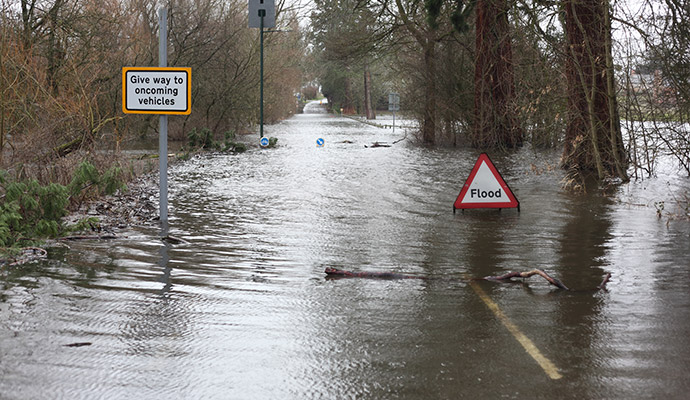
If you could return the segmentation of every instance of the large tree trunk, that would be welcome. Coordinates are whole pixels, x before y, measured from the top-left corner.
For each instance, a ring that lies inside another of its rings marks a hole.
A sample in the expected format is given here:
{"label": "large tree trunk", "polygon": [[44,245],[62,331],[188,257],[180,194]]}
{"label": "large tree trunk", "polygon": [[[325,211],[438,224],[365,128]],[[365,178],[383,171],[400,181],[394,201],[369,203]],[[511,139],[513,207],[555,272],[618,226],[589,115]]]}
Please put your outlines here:
{"label": "large tree trunk", "polygon": [[523,140],[523,133],[515,115],[515,94],[514,77],[512,61],[512,49],[507,12],[507,5],[506,0],[478,0],[476,6],[476,40],[475,79],[475,124],[472,139],[472,144],[477,147],[515,147],[521,145]]}
{"label": "large tree trunk", "polygon": [[344,89],[345,93],[344,94],[345,100],[342,106],[342,113],[346,115],[352,115],[356,113],[353,98],[351,81],[349,76],[345,76]]}
{"label": "large tree trunk", "polygon": [[436,42],[432,39],[427,39],[424,48],[424,62],[425,68],[424,73],[425,81],[424,112],[422,122],[422,139],[425,144],[435,144],[436,120],[436,113],[437,95],[435,87],[436,83],[436,73],[435,52]]}
{"label": "large tree trunk", "polygon": [[421,121],[421,131],[423,144],[435,144],[436,122],[436,106],[437,102],[436,85],[436,71],[435,54],[437,39],[434,32],[436,28],[430,26],[428,30],[420,30],[410,19],[407,14],[403,5],[402,0],[395,0],[399,15],[408,30],[422,49],[423,53],[424,71],[422,71],[424,82],[424,102],[423,113]]}
{"label": "large tree trunk", "polygon": [[620,127],[615,91],[613,83],[613,67],[611,59],[611,33],[608,0],[564,0],[565,23],[568,51],[565,70],[568,87],[568,116],[562,164],[563,168],[581,176],[594,175],[600,180],[610,177],[626,178],[626,159]]}
{"label": "large tree trunk", "polygon": [[371,88],[371,74],[367,63],[364,69],[364,90],[365,94],[364,103],[366,115],[366,119],[376,119],[375,108],[372,103]]}

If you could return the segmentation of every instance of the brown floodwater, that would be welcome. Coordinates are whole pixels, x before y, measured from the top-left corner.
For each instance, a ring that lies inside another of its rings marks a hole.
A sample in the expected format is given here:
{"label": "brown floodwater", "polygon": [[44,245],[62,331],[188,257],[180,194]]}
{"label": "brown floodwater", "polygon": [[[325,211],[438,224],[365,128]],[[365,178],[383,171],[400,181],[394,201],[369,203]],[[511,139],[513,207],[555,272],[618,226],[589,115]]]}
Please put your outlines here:
{"label": "brown floodwater", "polygon": [[[603,194],[597,191],[578,196],[562,190],[557,153],[524,148],[516,153],[489,155],[520,201],[521,209],[453,211],[452,206],[479,153],[471,150],[427,148],[405,141],[389,147],[366,148],[376,141],[392,143],[402,134],[329,115],[311,104],[306,113],[265,129],[279,139],[277,148],[261,150],[255,145],[242,155],[205,155],[170,167],[170,234],[186,239],[189,244],[163,245],[157,227],[131,227],[118,240],[72,243],[69,249],[51,249],[48,261],[0,270],[0,399],[115,399],[132,398],[227,399],[555,399],[684,399],[690,390],[690,223],[686,219],[670,219],[666,212],[684,213],[673,205],[690,191],[690,182],[668,161],[654,178],[631,182]],[[573,290],[561,291],[538,277],[507,284],[468,279],[542,267]],[[327,278],[325,267],[362,271],[407,273],[426,278],[398,280]],[[613,274],[606,291],[594,291],[607,272]],[[664,201],[663,218],[656,217],[660,201]],[[316,138],[324,138],[324,147],[316,147]]]}

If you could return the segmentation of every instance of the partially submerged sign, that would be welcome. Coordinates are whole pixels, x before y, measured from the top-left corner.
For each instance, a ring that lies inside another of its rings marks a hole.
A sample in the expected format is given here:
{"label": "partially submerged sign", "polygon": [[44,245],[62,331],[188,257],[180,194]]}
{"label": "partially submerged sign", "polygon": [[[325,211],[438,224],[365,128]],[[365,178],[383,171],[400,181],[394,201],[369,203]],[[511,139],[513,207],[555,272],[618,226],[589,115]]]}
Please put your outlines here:
{"label": "partially submerged sign", "polygon": [[123,89],[123,112],[133,114],[168,114],[187,115],[191,113],[191,68],[187,67],[124,67],[122,71],[123,79],[122,85]]}
{"label": "partially submerged sign", "polygon": [[456,209],[480,208],[517,208],[519,212],[519,202],[510,189],[486,153],[481,153],[453,206],[455,212]]}

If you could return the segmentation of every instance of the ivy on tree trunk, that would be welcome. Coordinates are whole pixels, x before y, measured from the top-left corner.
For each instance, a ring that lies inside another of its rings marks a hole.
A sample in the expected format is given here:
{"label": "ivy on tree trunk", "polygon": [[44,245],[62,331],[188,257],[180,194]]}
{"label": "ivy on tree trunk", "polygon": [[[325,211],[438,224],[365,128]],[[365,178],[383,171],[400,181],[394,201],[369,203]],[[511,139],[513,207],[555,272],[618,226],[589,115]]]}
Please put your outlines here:
{"label": "ivy on tree trunk", "polygon": [[515,90],[512,57],[512,49],[507,12],[508,8],[506,0],[478,0],[476,4],[476,30],[475,91],[474,129],[471,141],[474,146],[483,148],[490,147],[515,147],[521,145],[523,140],[523,132],[517,120],[514,108]]}
{"label": "ivy on tree trunk", "polygon": [[436,41],[432,38],[427,38],[424,48],[424,64],[425,68],[424,73],[425,81],[424,94],[424,111],[422,125],[422,138],[424,143],[431,144],[435,144],[436,124],[437,92],[436,89],[436,66],[435,59]]}
{"label": "ivy on tree trunk", "polygon": [[565,27],[567,40],[566,77],[568,88],[568,112],[562,166],[576,175],[580,176],[595,175],[600,181],[610,176],[627,180],[626,169],[626,157],[621,132],[614,85],[611,49],[611,34],[609,0],[564,0]]}
{"label": "ivy on tree trunk", "polygon": [[371,75],[368,64],[365,64],[364,71],[364,103],[366,118],[370,120],[372,119],[376,119],[375,107],[372,103],[372,96],[371,94],[372,90]]}

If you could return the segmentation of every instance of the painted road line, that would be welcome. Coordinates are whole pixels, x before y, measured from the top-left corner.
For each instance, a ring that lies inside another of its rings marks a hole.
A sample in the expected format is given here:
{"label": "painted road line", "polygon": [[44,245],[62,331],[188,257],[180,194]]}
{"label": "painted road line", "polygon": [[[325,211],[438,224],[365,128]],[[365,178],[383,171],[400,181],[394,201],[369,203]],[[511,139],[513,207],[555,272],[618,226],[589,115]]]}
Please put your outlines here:
{"label": "painted road line", "polygon": [[503,312],[498,306],[482,289],[476,282],[470,280],[470,285],[476,293],[522,346],[525,350],[540,366],[549,377],[554,380],[562,378],[562,376],[555,365],[541,353],[531,340],[524,334],[518,328]]}

